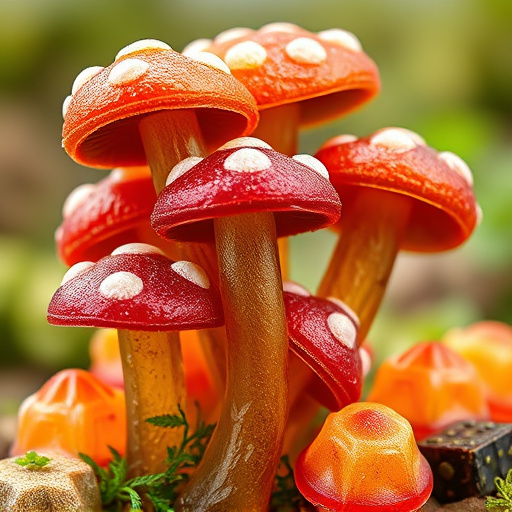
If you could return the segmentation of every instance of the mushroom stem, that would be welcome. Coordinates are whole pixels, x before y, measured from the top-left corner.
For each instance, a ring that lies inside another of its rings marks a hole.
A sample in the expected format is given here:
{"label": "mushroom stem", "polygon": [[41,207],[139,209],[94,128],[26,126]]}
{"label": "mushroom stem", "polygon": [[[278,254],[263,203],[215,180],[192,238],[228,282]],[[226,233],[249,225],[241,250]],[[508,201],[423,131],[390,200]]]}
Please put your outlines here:
{"label": "mushroom stem", "polygon": [[225,313],[228,342],[228,357],[226,398],[219,422],[203,458],[179,502],[177,510],[203,512],[238,510],[262,512],[267,510],[275,472],[279,461],[287,411],[287,381],[288,345],[285,313],[273,214],[259,212],[214,220],[219,260],[221,294]]}
{"label": "mushroom stem", "polygon": [[167,446],[177,446],[181,440],[181,433],[179,429],[166,429],[152,425],[145,420],[155,416],[178,413],[177,404],[184,404],[185,398],[179,336],[177,332],[157,332],[133,331],[121,329],[118,334],[123,370],[125,388],[128,432],[127,445],[127,458],[130,477],[165,471],[165,460],[167,456]]}
{"label": "mushroom stem", "polygon": [[358,344],[362,343],[368,332],[384,295],[389,278],[406,229],[412,204],[408,197],[376,189],[369,188],[359,191],[351,208],[342,215],[342,234],[338,241],[326,272],[319,286],[318,295],[322,297],[335,297],[340,299],[356,313],[360,322]]}

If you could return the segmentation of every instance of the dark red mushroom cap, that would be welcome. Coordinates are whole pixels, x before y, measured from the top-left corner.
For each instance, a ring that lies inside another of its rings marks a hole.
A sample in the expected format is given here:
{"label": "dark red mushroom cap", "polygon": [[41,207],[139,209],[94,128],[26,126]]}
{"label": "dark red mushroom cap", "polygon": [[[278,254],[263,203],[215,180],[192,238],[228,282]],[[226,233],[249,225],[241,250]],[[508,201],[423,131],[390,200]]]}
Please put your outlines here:
{"label": "dark red mushroom cap", "polygon": [[149,168],[141,168],[115,169],[105,178],[96,184],[84,184],[73,190],[64,203],[63,212],[63,220],[55,235],[57,250],[60,259],[69,266],[85,260],[95,261],[111,253],[116,248],[129,242],[140,241],[138,230],[143,230],[149,235],[152,231],[150,227],[150,216],[156,200],[156,196]]}
{"label": "dark red mushroom cap", "polygon": [[213,241],[213,219],[247,213],[272,212],[275,217],[277,236],[287,236],[328,227],[338,219],[341,209],[341,204],[335,191],[329,182],[325,167],[310,155],[297,155],[291,158],[275,151],[263,141],[253,138],[240,138],[229,142],[207,158],[191,157],[177,164],[171,171],[167,180],[168,184],[159,196],[152,215],[152,225],[159,235],[167,239],[201,242]]}
{"label": "dark red mushroom cap", "polygon": [[[439,152],[427,146],[421,137],[415,133],[401,128],[386,128],[360,139],[350,135],[344,135],[328,140],[315,155],[328,169],[332,183],[340,195],[345,211],[350,211],[358,191],[363,187],[370,187],[408,196],[413,200],[411,215],[402,246],[406,250],[422,252],[435,252],[451,249],[461,244],[468,238],[479,221],[481,213],[474,196],[472,175],[466,163],[452,152]],[[342,221],[337,228],[343,229]]]}
{"label": "dark red mushroom cap", "polygon": [[107,168],[142,165],[147,162],[138,127],[141,116],[163,110],[194,109],[206,146],[214,149],[232,138],[251,133],[256,126],[258,115],[254,99],[244,86],[229,73],[229,69],[219,58],[215,63],[213,54],[207,63],[182,55],[160,41],[148,40],[136,42],[120,51],[113,64],[105,68],[94,66],[80,73],[74,83],[71,96],[66,99],[64,106],[63,147],[72,158],[83,165]]}
{"label": "dark red mushroom cap", "polygon": [[117,249],[110,255],[95,263],[83,262],[72,267],[64,277],[63,283],[53,296],[48,308],[48,322],[54,325],[109,327],[120,329],[147,331],[176,331],[220,326],[223,322],[219,294],[213,287],[203,269],[195,263],[169,260],[158,248],[145,244],[128,244]]}
{"label": "dark red mushroom cap", "polygon": [[361,396],[363,377],[361,355],[356,342],[358,326],[358,319],[351,310],[339,300],[318,298],[310,295],[306,289],[294,283],[285,283],[283,296],[286,310],[290,347],[314,372],[317,378],[312,389],[309,390],[316,400],[332,411],[336,411],[351,403],[356,402]]}

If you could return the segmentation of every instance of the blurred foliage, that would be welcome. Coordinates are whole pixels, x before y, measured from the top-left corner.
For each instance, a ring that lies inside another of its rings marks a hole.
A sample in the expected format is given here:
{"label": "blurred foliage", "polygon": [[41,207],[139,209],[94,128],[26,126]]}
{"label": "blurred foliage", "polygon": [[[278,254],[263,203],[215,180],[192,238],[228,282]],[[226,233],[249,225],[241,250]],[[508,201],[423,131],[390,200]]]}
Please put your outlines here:
{"label": "blurred foliage", "polygon": [[[384,126],[403,126],[421,133],[434,148],[457,152],[474,170],[476,194],[484,212],[484,220],[469,243],[448,256],[399,257],[384,307],[370,335],[379,358],[422,339],[438,338],[446,328],[488,317],[512,323],[512,204],[512,115],[512,2],[508,0],[324,0],[309,3],[302,0],[216,0],[72,0],[0,0],[0,231],[0,368],[17,363],[34,364],[52,371],[67,365],[87,366],[86,330],[52,328],[44,323],[47,303],[65,269],[55,260],[52,233],[60,221],[60,208],[67,194],[78,184],[103,178],[104,172],[80,168],[60,149],[61,105],[76,74],[89,65],[107,65],[122,46],[141,38],[162,39],[178,50],[193,39],[212,36],[233,26],[257,27],[272,21],[289,21],[315,31],[337,26],[354,32],[380,68],[383,86],[380,98],[356,113],[301,135],[300,151],[313,153],[327,138],[342,133],[365,135]],[[335,236],[327,232],[296,237],[292,242],[292,277],[314,290],[329,257]]]}

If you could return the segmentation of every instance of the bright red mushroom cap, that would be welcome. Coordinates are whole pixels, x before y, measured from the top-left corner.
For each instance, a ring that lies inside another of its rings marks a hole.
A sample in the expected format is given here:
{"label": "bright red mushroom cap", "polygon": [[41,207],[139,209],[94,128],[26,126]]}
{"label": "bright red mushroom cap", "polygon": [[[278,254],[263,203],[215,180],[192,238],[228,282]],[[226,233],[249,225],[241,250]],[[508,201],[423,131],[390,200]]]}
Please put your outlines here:
{"label": "bright red mushroom cap", "polygon": [[480,211],[475,199],[471,171],[462,159],[450,152],[439,152],[427,146],[421,137],[415,133],[401,128],[386,128],[360,139],[350,135],[344,135],[328,140],[315,155],[328,169],[332,183],[340,195],[345,211],[349,211],[360,187],[370,187],[408,196],[413,200],[412,210],[402,246],[406,250],[422,252],[436,252],[454,248],[466,241],[479,221]]}
{"label": "bright red mushroom cap", "polygon": [[310,155],[297,155],[291,158],[275,151],[263,141],[253,138],[240,138],[230,142],[205,159],[190,157],[177,164],[170,172],[165,189],[160,193],[152,215],[152,225],[159,235],[167,239],[198,242],[213,241],[213,219],[247,213],[274,212],[277,236],[287,236],[328,227],[338,219],[342,207],[335,190],[330,184],[324,166]]}
{"label": "bright red mushroom cap", "polygon": [[168,45],[159,41],[148,40],[136,42],[120,51],[113,64],[105,68],[97,66],[88,68],[78,75],[73,86],[72,95],[65,100],[63,135],[63,147],[72,158],[83,165],[106,168],[141,165],[147,163],[138,127],[141,116],[163,110],[194,109],[206,145],[214,149],[232,138],[251,133],[256,126],[258,115],[254,99],[241,83],[229,74],[229,70],[220,59],[210,59],[207,64],[173,51]]}
{"label": "bright red mushroom cap", "polygon": [[63,220],[55,235],[58,255],[62,262],[70,266],[82,261],[95,261],[111,253],[115,248],[130,242],[139,241],[140,237],[138,230],[142,229],[149,237],[152,231],[150,227],[150,216],[156,200],[156,195],[149,167],[139,167],[141,168],[115,169],[105,178],[96,184],[87,184],[77,187],[67,198],[63,208]]}
{"label": "bright red mushroom cap", "polygon": [[173,331],[216,327],[223,324],[219,293],[213,287],[203,269],[196,264],[186,261],[171,261],[158,248],[143,244],[129,244],[118,249],[97,263],[83,262],[72,267],[64,277],[63,283],[53,296],[48,308],[48,322],[55,325],[102,327],[144,331]]}
{"label": "bright red mushroom cap", "polygon": [[290,103],[300,102],[300,114],[301,124],[308,125],[334,118],[368,101],[376,95],[380,88],[380,81],[376,64],[363,52],[360,41],[351,33],[341,29],[333,29],[313,33],[289,23],[272,23],[262,27],[257,31],[245,28],[232,29],[218,35],[210,44],[206,41],[202,44],[192,43],[183,50],[185,54],[193,56],[198,49],[218,55],[226,62],[234,76],[244,84],[254,96],[260,109],[270,108]]}
{"label": "bright red mushroom cap", "polygon": [[335,299],[329,300],[311,296],[307,290],[293,283],[285,283],[283,296],[286,310],[290,347],[314,372],[317,378],[311,393],[320,403],[331,410],[336,411],[360,399],[363,379],[361,357],[356,343],[358,322],[352,312],[340,301]]}
{"label": "bright red mushroom cap", "polygon": [[433,478],[429,464],[418,449],[409,423],[393,410],[383,405],[366,402],[357,402],[349,405],[340,411],[329,415],[316,439],[300,454],[294,470],[295,482],[300,492],[313,504],[320,505],[333,512],[410,512],[418,510],[429,499],[433,486]]}

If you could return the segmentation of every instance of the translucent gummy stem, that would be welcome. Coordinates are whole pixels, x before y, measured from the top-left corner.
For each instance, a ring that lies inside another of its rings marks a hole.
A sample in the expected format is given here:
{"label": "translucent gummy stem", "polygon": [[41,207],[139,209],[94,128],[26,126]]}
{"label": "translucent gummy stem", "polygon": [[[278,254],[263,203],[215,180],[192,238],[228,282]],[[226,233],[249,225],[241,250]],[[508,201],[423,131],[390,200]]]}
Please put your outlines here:
{"label": "translucent gummy stem", "polygon": [[287,410],[287,360],[288,346],[285,314],[276,243],[274,217],[269,213],[241,215],[214,221],[219,259],[220,281],[228,341],[227,389],[225,402],[219,422],[201,463],[179,502],[177,510],[190,512],[240,510],[251,512],[262,512],[267,510],[275,472],[279,461]]}
{"label": "translucent gummy stem", "polygon": [[178,404],[183,404],[185,400],[182,363],[178,332],[154,332],[119,330],[118,335],[122,360],[126,399],[128,432],[127,445],[127,458],[130,476],[135,476],[165,471],[166,467],[164,463],[167,456],[167,446],[175,446],[181,442],[181,433],[179,429],[164,428],[152,425],[145,420],[149,418],[166,414],[178,414]]}
{"label": "translucent gummy stem", "polygon": [[384,191],[368,188],[359,192],[352,208],[343,212],[340,223],[342,234],[338,241],[325,274],[319,286],[318,295],[324,297],[336,297],[342,300],[358,315],[360,323],[358,338],[360,344],[364,340],[380,305],[398,252],[408,223],[412,202],[408,197]]}

